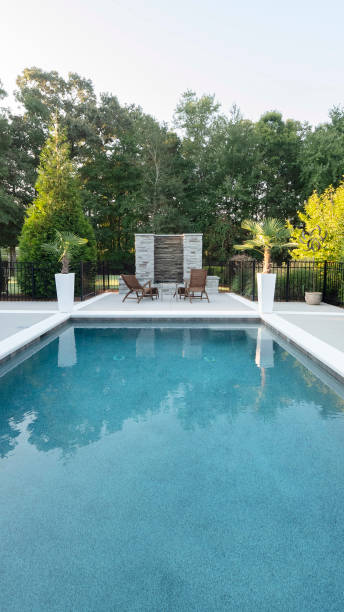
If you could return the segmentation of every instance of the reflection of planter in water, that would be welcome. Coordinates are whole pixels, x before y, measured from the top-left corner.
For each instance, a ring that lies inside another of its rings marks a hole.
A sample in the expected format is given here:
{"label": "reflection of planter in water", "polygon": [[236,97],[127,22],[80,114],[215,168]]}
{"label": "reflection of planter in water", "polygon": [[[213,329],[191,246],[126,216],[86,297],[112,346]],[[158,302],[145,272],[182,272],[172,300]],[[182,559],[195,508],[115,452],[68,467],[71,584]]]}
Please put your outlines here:
{"label": "reflection of planter in water", "polygon": [[274,368],[274,346],[273,337],[269,330],[264,327],[260,327],[257,333],[256,352],[255,361],[256,365],[261,368]]}
{"label": "reflection of planter in water", "polygon": [[320,304],[322,300],[322,292],[305,292],[305,300],[307,304],[312,305],[320,305]]}
{"label": "reflection of planter in water", "polygon": [[58,368],[65,368],[74,366],[77,362],[76,344],[75,341],[74,327],[70,327],[59,335],[58,356]]}

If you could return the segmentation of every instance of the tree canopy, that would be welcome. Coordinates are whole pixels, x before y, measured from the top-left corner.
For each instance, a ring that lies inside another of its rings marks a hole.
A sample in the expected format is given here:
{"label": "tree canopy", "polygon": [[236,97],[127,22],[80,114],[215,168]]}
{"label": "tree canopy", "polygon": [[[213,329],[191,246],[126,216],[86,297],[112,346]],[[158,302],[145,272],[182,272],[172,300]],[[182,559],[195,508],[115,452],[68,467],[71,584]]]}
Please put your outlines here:
{"label": "tree canopy", "polygon": [[244,117],[235,105],[228,113],[224,113],[214,95],[198,95],[190,90],[182,95],[177,105],[172,126],[160,123],[136,105],[121,105],[116,96],[110,93],[96,95],[92,81],[72,72],[65,79],[56,71],[48,71],[34,67],[25,68],[17,80],[16,99],[21,109],[15,113],[6,108],[6,92],[0,87],[0,246],[12,247],[17,244],[26,211],[37,205],[37,180],[42,151],[48,136],[52,117],[58,116],[61,133],[65,134],[66,144],[78,191],[78,200],[86,217],[94,228],[98,257],[123,264],[133,258],[134,232],[158,232],[162,233],[203,232],[207,257],[226,259],[234,253],[233,246],[244,238],[241,222],[248,218],[258,221],[271,217],[297,224],[301,221],[297,214],[303,201],[311,196],[315,188],[322,193],[331,183],[335,189],[340,185],[344,169],[344,110],[335,106],[330,112],[328,123],[312,128],[306,123],[283,118],[279,111],[268,111],[256,123]]}

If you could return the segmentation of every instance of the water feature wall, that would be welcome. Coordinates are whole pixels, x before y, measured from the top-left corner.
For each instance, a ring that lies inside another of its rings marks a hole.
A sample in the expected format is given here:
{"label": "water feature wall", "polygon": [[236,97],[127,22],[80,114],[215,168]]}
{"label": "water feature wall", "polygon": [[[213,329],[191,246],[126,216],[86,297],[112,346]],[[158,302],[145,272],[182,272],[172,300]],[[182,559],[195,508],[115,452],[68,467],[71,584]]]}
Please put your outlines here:
{"label": "water feature wall", "polygon": [[155,282],[181,282],[190,276],[190,270],[193,268],[202,268],[202,234],[163,235],[147,234],[135,234],[135,241],[136,275],[142,283],[152,279]]}

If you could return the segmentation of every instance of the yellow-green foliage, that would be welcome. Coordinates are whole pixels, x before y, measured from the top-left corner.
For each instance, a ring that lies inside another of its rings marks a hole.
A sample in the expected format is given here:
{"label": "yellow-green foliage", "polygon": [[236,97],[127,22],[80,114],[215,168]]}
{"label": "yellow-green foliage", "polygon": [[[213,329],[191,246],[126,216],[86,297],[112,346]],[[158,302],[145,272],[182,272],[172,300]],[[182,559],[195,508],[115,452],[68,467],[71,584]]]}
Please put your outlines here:
{"label": "yellow-green foliage", "polygon": [[[310,259],[318,261],[336,261],[344,259],[344,183],[341,183],[336,190],[331,186],[320,196],[316,191],[311,195],[307,201],[303,212],[298,212],[298,216],[304,227],[306,237],[302,238],[302,230],[289,225],[291,232],[291,237],[292,241],[298,243],[299,246],[290,252],[294,260]],[[313,237],[318,238],[319,234],[317,226],[320,226],[322,235],[327,231],[327,235],[319,250],[311,250],[307,245],[307,240],[314,229]]]}

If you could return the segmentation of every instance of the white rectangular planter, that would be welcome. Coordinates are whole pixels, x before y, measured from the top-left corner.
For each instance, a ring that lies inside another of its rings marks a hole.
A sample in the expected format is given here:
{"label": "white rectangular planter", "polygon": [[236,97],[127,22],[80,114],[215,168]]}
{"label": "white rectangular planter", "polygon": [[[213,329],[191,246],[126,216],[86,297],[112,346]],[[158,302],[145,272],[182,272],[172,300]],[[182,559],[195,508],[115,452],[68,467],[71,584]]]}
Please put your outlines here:
{"label": "white rectangular planter", "polygon": [[64,274],[60,273],[55,275],[55,280],[59,311],[63,312],[71,312],[73,308],[74,302],[74,295],[75,273]]}
{"label": "white rectangular planter", "polygon": [[258,305],[260,313],[273,313],[273,307],[275,288],[276,278],[276,274],[258,273],[257,276],[258,298]]}

